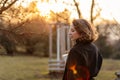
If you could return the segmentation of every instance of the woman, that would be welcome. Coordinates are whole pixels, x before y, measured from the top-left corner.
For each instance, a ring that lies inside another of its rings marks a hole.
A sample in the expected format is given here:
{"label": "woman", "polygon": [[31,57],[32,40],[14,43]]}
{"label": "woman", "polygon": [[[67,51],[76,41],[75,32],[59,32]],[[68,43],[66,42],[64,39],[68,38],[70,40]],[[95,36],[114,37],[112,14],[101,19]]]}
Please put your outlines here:
{"label": "woman", "polygon": [[70,27],[70,29],[69,33],[71,40],[72,40],[76,42],[74,46],[71,49],[68,55],[67,61],[66,64],[64,73],[63,78],[63,80],[94,80],[94,77],[96,77],[101,67],[102,63],[102,57],[97,48],[93,42],[97,39],[97,35],[98,35],[94,27],[89,24],[85,19],[76,19],[72,22],[73,24],[74,25]]}

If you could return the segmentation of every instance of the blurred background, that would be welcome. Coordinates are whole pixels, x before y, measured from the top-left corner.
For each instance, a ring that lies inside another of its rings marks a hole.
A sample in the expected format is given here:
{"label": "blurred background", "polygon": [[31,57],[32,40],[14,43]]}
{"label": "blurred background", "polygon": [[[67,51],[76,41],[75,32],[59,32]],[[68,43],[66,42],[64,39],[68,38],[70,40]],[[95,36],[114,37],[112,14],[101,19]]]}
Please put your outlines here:
{"label": "blurred background", "polygon": [[115,75],[114,73],[120,70],[120,16],[120,5],[119,7],[120,1],[118,0],[66,0],[0,0],[0,56],[0,80],[9,80],[7,79],[15,80],[61,80],[61,76],[60,79],[56,75],[51,77],[52,76],[47,75],[49,72],[48,67],[48,63],[50,56],[50,44],[50,27],[52,30],[52,56],[56,55],[57,49],[57,27],[56,23],[61,23],[65,25],[66,26],[70,26],[73,19],[83,18],[88,20],[97,29],[99,33],[99,37],[95,44],[99,47],[100,51],[104,58],[104,61],[102,69],[97,79],[98,80],[114,80],[116,76]]}

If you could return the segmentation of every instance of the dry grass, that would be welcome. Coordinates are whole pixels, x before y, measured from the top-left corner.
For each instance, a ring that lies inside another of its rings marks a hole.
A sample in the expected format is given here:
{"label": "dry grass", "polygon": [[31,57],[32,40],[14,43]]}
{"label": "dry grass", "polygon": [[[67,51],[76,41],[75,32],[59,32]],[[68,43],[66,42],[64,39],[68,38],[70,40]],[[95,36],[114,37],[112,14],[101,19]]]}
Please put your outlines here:
{"label": "dry grass", "polygon": [[6,56],[0,56],[0,80],[45,80],[43,79],[39,79],[43,76],[41,75],[46,75],[48,72],[47,59],[45,58],[32,57],[28,56],[30,57],[25,56],[27,57],[23,56],[8,57]]}
{"label": "dry grass", "polygon": [[101,71],[100,71],[99,75],[98,75],[96,80],[115,80],[116,76],[115,77],[115,72],[116,72],[120,71],[120,60],[104,59]]}
{"label": "dry grass", "polygon": [[[61,80],[61,78],[57,78],[57,76],[53,76],[51,79],[50,76],[48,74],[48,58],[43,58],[28,56],[16,56],[12,57],[6,56],[0,56],[0,80]],[[108,59],[104,59],[103,65],[101,70],[98,76],[97,76],[96,80],[115,80],[116,77],[114,73],[115,73],[115,72],[120,70],[120,60],[114,60]]]}

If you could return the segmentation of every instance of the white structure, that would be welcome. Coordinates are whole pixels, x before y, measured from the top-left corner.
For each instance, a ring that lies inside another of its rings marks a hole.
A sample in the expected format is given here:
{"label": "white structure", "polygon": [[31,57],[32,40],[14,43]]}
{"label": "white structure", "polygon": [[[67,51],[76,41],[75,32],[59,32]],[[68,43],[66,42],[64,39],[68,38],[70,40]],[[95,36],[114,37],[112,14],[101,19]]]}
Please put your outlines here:
{"label": "white structure", "polygon": [[[68,34],[69,26],[62,23],[56,23],[54,24],[50,24],[49,31],[50,29],[49,33],[50,31],[49,36],[49,71],[52,72],[52,71],[57,72],[65,70],[64,69],[66,58],[65,56],[68,51],[70,48],[70,40]],[[53,58],[53,56],[52,51],[53,53],[52,48],[52,43],[53,45],[52,38],[52,27],[55,26],[56,26],[57,36],[57,40],[56,38],[57,42],[56,40],[57,44],[56,42],[57,46],[56,44],[57,48],[56,47],[57,50],[56,55],[57,53],[56,58]]]}

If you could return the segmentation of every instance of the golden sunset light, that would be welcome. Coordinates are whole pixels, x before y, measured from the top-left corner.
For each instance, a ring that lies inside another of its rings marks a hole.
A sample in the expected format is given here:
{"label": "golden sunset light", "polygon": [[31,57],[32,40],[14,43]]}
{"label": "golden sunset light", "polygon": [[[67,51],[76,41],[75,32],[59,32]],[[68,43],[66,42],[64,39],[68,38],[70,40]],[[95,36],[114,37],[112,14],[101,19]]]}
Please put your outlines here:
{"label": "golden sunset light", "polygon": [[[42,2],[39,0],[27,0],[22,4],[25,8],[30,2],[35,1],[36,3],[37,1],[36,6],[38,10],[39,12],[40,10],[40,15],[44,16],[48,16],[49,18],[50,14],[50,11],[52,11],[56,13],[62,12],[65,8],[69,10],[71,13],[70,19],[71,17],[71,19],[78,18],[78,15],[75,7],[74,4],[73,0],[69,0],[69,3],[68,2],[68,1],[64,0],[56,1],[52,0],[48,1],[47,0]],[[95,4],[97,4],[97,8],[100,8],[101,10],[100,18],[101,17],[105,19],[113,20],[113,18],[117,20],[118,21],[120,21],[119,16],[120,18],[120,5],[119,7],[120,1],[118,0],[110,0],[108,3],[108,0],[95,0]],[[83,18],[89,19],[90,15],[90,11],[91,3],[92,0],[76,0],[79,4],[79,5]],[[96,14],[96,10],[94,10],[95,12]],[[68,5],[71,4],[73,5]],[[66,4],[67,2],[68,4]]]}
{"label": "golden sunset light", "polygon": [[65,8],[64,5],[63,5],[59,3],[52,3],[42,2],[44,3],[38,2],[37,4],[37,8],[40,12],[40,15],[44,16],[49,15],[50,15],[50,11],[54,11],[56,13],[62,12],[64,9]]}

